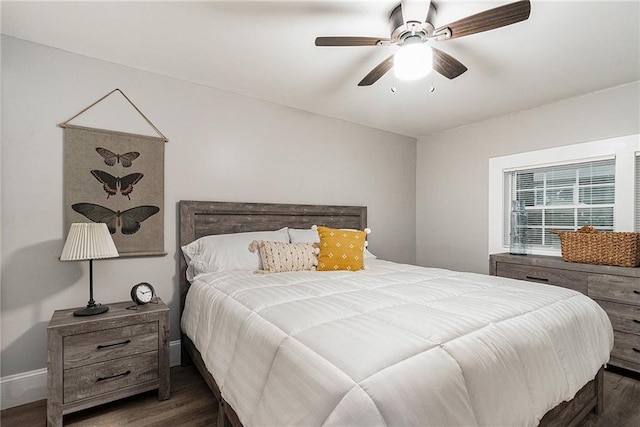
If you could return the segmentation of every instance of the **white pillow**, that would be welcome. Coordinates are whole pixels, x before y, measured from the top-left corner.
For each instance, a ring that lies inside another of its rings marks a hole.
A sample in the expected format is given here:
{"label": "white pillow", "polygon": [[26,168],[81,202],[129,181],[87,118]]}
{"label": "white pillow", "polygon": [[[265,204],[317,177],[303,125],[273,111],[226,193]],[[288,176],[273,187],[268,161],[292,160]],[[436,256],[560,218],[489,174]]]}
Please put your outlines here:
{"label": "white pillow", "polygon": [[257,270],[262,268],[259,254],[250,252],[248,248],[251,242],[255,240],[263,240],[283,242],[289,242],[289,236],[286,227],[276,231],[248,232],[205,236],[181,248],[188,263],[187,274],[187,279],[192,281],[195,276],[203,273],[240,270]]}
{"label": "white pillow", "polygon": [[[297,229],[289,228],[288,231],[289,238],[291,243],[319,243],[320,239],[316,229],[312,227],[313,228],[307,229]],[[376,259],[377,257],[369,251],[366,247],[367,241],[365,243],[364,255],[365,259]]]}
{"label": "white pillow", "polygon": [[291,243],[319,243],[320,239],[316,229],[308,228],[310,229],[298,229],[288,228],[288,232],[289,238]]}

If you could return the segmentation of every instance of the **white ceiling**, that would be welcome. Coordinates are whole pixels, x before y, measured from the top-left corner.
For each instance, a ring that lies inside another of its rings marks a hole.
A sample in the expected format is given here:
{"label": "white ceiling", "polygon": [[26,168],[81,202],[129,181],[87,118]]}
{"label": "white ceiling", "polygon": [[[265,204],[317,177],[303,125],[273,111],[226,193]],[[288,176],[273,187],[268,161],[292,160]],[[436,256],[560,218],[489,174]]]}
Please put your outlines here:
{"label": "white ceiling", "polygon": [[[394,47],[319,48],[314,46],[315,36],[348,35],[389,37],[387,15],[400,0],[381,1],[309,1],[99,2],[1,2],[2,33],[76,53],[221,89],[291,107],[415,137],[556,101],[562,99],[640,80],[640,1],[533,1],[530,20],[488,32],[436,43],[438,48],[452,55],[468,67],[469,71],[451,81],[436,73],[419,82],[394,82],[398,92],[392,93],[393,73],[389,72],[371,87],[357,87],[357,83],[376,65],[398,48]],[[435,0],[438,10],[435,27],[466,16],[511,2]],[[428,89],[432,84],[437,89],[432,94]]]}

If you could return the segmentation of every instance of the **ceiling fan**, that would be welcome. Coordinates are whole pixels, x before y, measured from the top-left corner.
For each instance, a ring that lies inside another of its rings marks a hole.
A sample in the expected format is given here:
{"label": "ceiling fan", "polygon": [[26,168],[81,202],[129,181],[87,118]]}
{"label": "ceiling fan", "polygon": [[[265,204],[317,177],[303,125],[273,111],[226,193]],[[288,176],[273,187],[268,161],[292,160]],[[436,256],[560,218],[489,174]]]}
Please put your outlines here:
{"label": "ceiling fan", "polygon": [[449,79],[453,79],[467,71],[466,67],[450,55],[429,45],[434,41],[442,41],[461,37],[498,28],[520,22],[529,18],[531,6],[529,0],[518,1],[478,13],[437,28],[432,23],[436,14],[436,7],[430,0],[402,0],[400,4],[392,10],[389,18],[391,33],[389,38],[348,36],[320,37],[315,38],[315,46],[383,46],[396,45],[401,47],[395,54],[388,57],[374,68],[359,82],[357,86],[371,86],[393,67],[397,79],[411,80],[423,77],[433,69]]}

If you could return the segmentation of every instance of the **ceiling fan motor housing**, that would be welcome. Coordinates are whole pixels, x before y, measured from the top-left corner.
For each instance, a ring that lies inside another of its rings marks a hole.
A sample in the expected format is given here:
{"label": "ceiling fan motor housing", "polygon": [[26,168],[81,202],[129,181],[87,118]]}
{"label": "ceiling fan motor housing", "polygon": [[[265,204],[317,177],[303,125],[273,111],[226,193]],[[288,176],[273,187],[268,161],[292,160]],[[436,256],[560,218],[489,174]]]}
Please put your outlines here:
{"label": "ceiling fan motor housing", "polygon": [[391,29],[391,34],[390,38],[392,43],[403,44],[408,37],[415,36],[420,36],[423,41],[425,41],[432,37],[435,27],[430,23],[434,21],[437,11],[435,6],[432,1],[430,4],[428,13],[423,22],[413,21],[409,21],[408,25],[404,22],[401,4],[394,8],[389,17],[389,21]]}

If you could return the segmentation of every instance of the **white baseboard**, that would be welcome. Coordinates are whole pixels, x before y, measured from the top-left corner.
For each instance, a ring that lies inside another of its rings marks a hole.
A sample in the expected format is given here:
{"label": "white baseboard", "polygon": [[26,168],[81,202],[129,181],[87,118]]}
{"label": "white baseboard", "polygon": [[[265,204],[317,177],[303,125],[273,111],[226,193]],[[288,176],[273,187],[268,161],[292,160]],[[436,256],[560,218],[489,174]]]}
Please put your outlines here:
{"label": "white baseboard", "polygon": [[[39,400],[46,399],[47,395],[47,369],[44,368],[28,372],[16,374],[0,378],[0,410],[2,410]],[[180,340],[170,341],[170,366],[176,366],[181,364],[181,353]]]}
{"label": "white baseboard", "polygon": [[5,409],[27,403],[47,398],[47,369],[44,368],[28,372],[21,373],[0,378],[0,409]]}

